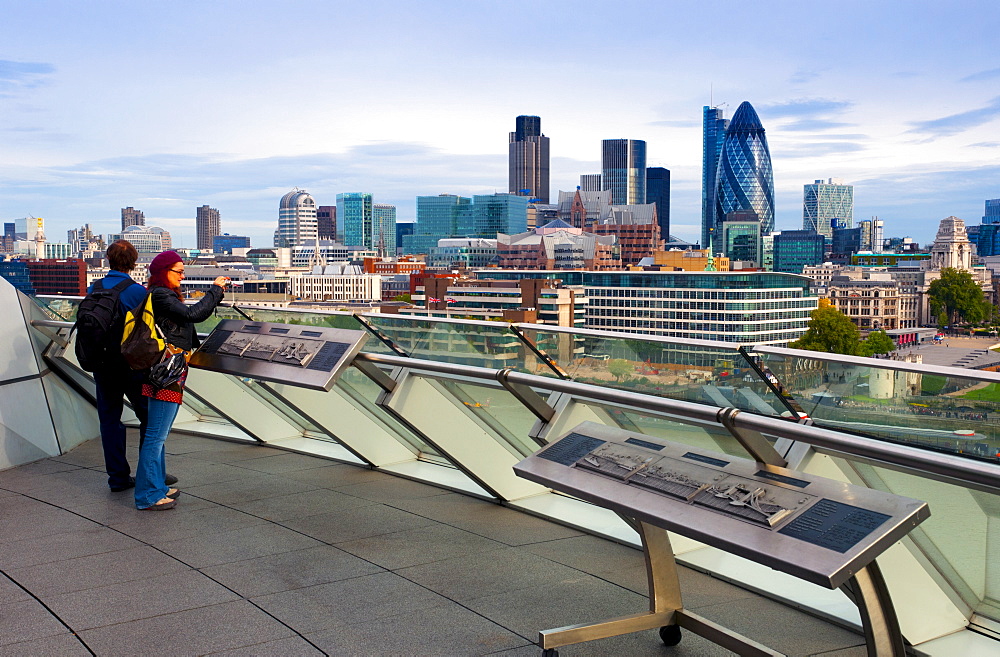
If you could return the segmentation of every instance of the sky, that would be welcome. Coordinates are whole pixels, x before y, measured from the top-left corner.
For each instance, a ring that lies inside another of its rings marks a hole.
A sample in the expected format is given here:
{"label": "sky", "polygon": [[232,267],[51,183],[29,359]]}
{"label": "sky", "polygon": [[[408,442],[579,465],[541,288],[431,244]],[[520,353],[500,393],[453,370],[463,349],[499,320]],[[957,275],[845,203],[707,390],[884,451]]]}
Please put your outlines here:
{"label": "sky", "polygon": [[1000,5],[993,0],[941,2],[872,0],[817,3],[763,0],[752,2],[497,0],[201,2],[0,0],[0,221],[43,216],[49,241],[65,241],[65,231],[89,223],[102,235],[120,230],[120,209],[131,205],[174,235],[174,245],[194,245],[195,208],[206,204],[220,210],[224,232],[251,236],[254,246],[271,246],[281,196],[296,187],[309,191],[319,205],[334,205],[337,192],[372,192],[375,202],[395,204],[400,222],[415,218],[415,196],[446,193],[468,195],[507,191],[507,143],[517,114],[538,115],[551,142],[551,197],[576,188],[580,174],[599,172],[601,139],[628,138],[647,141],[647,164],[672,170],[671,234],[696,242],[700,236],[702,106],[722,105],[730,116],[742,101],[752,102],[765,128],[774,167],[777,229],[801,229],[803,184],[837,177],[854,186],[856,221],[876,216],[885,221],[885,234],[932,242],[940,219],[952,215],[978,225],[987,199],[1000,197]]}

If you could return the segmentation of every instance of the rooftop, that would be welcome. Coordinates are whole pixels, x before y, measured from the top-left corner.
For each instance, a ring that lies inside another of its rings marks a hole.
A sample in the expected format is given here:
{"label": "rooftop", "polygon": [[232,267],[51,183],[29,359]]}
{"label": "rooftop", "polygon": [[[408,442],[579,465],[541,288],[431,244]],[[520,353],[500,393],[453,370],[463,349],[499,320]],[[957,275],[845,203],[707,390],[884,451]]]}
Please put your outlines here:
{"label": "rooftop", "polygon": [[[23,655],[204,654],[279,655],[536,655],[538,630],[635,613],[647,607],[645,571],[640,551],[483,500],[359,467],[297,453],[174,433],[166,443],[169,467],[183,492],[176,509],[160,513],[136,512],[130,492],[110,494],[106,487],[100,442],[93,439],[65,454],[0,472],[0,653]],[[846,657],[866,655],[861,635],[689,568],[681,569],[686,606],[777,650],[794,655],[829,654]],[[663,656],[665,649],[654,630],[560,649],[562,655],[630,654]],[[731,654],[688,632],[673,656]]]}

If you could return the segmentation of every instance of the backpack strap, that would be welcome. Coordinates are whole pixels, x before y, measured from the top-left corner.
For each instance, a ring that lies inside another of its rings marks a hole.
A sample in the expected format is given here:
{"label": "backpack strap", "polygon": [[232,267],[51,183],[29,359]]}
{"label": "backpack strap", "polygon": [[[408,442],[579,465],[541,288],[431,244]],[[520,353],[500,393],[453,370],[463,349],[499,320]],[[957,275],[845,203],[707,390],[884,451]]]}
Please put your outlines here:
{"label": "backpack strap", "polygon": [[[115,285],[112,289],[120,293],[122,292],[130,286],[134,284],[138,284],[134,280],[130,278],[126,278]],[[100,282],[98,280],[95,284]]]}

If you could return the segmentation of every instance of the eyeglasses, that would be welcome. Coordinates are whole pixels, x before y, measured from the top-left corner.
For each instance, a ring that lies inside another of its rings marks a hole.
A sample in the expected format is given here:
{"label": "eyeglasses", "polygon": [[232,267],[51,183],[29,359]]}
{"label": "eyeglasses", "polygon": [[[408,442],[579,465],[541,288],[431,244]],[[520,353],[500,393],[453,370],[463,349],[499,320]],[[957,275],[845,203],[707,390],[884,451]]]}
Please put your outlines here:
{"label": "eyeglasses", "polygon": [[169,269],[167,271],[183,275],[185,273],[184,270]]}

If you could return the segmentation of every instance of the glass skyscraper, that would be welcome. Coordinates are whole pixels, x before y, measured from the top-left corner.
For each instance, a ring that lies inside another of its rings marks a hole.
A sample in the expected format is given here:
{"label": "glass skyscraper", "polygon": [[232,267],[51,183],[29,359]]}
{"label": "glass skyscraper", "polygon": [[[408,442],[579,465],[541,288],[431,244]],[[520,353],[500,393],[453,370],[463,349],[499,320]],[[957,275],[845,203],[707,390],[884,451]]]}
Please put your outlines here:
{"label": "glass skyscraper", "polygon": [[761,223],[762,232],[769,233],[774,230],[774,190],[772,166],[764,129],[756,112],[749,102],[744,101],[736,111],[725,132],[725,138],[719,160],[717,174],[717,189],[715,201],[716,213],[713,223],[718,224],[728,213],[743,210],[751,210],[756,213]]}
{"label": "glass skyscraper", "polygon": [[985,214],[982,220],[982,224],[1000,224],[1000,199],[989,199],[985,201]]}
{"label": "glass skyscraper", "polygon": [[716,218],[715,199],[717,188],[717,177],[718,165],[726,131],[729,121],[723,118],[723,110],[716,107],[703,106],[703,146],[702,229],[701,246],[705,249],[712,249],[712,242],[717,222]]}
{"label": "glass skyscraper", "polygon": [[[844,184],[841,179],[831,178],[826,182],[817,179],[813,184],[804,184],[802,230],[812,230],[824,235],[828,243],[832,241],[834,227],[846,229],[853,227],[853,186]],[[835,226],[836,219],[842,220]]]}
{"label": "glass skyscraper", "polygon": [[362,245],[377,250],[380,256],[395,255],[396,249],[396,206],[387,204],[372,204],[372,245]]}
{"label": "glass skyscraper", "polygon": [[641,140],[621,139],[602,140],[602,170],[601,179],[603,188],[611,191],[611,205],[634,205],[646,203],[646,142]]}
{"label": "glass skyscraper", "polygon": [[411,238],[404,240],[404,253],[429,253],[431,249],[437,246],[438,240],[456,237],[465,237],[471,234],[471,215],[467,211],[471,202],[471,198],[447,194],[443,194],[436,196],[416,196],[416,220]]}
{"label": "glass skyscraper", "polygon": [[495,239],[497,233],[514,234],[525,232],[527,228],[527,212],[528,198],[509,194],[474,195],[471,210],[473,237]]}
{"label": "glass skyscraper", "polygon": [[660,227],[660,235],[662,239],[669,241],[670,223],[670,171],[662,167],[651,167],[646,169],[646,203],[652,203],[656,204],[657,222]]}
{"label": "glass skyscraper", "polygon": [[373,208],[372,195],[368,193],[343,193],[337,195],[336,200],[337,228],[339,240],[342,244],[349,246],[364,246],[368,248],[374,248],[372,239],[373,233]]}

